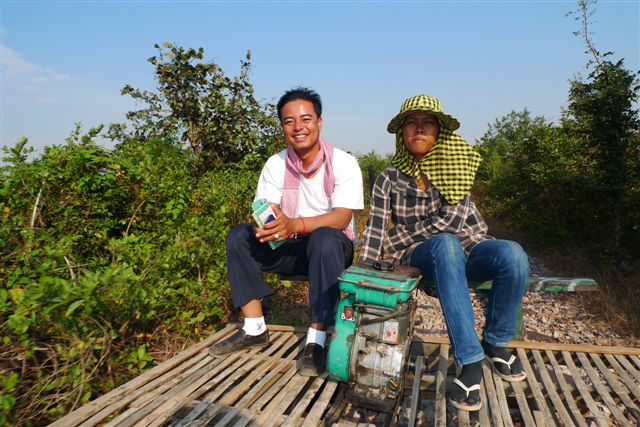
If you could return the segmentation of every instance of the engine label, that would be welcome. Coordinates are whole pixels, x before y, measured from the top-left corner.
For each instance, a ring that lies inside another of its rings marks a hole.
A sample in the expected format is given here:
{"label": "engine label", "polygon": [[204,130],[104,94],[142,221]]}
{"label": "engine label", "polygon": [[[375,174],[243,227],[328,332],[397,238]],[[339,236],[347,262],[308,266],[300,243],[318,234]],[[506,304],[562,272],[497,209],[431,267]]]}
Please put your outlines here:
{"label": "engine label", "polygon": [[352,306],[344,306],[343,311],[341,314],[341,320],[343,320],[355,322],[354,314],[354,310]]}
{"label": "engine label", "polygon": [[399,326],[398,322],[393,320],[385,321],[383,325],[383,334],[382,341],[386,343],[393,344],[399,344],[399,338],[398,334]]}

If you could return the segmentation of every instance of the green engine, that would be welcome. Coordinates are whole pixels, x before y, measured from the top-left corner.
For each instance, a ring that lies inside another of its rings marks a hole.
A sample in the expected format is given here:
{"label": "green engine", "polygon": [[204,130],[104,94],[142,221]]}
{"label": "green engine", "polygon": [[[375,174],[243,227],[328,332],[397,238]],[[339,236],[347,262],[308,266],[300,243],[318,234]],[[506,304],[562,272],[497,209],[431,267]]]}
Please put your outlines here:
{"label": "green engine", "polygon": [[336,313],[335,333],[328,348],[327,367],[330,378],[350,384],[346,396],[347,400],[355,404],[383,411],[389,411],[395,406],[404,386],[404,379],[413,335],[416,306],[414,292],[421,279],[419,270],[411,267],[397,266],[384,262],[377,262],[372,265],[362,263],[348,268],[338,277],[340,289],[345,296],[340,300]]}

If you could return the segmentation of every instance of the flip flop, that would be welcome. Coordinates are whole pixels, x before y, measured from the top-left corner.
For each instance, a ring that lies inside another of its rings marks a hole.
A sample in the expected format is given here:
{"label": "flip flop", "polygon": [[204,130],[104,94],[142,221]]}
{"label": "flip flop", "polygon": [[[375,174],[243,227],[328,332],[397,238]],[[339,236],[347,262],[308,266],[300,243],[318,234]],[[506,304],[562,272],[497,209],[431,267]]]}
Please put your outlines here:
{"label": "flip flop", "polygon": [[494,372],[504,380],[511,382],[516,382],[524,380],[527,376],[527,375],[519,361],[515,355],[511,354],[509,360],[507,361],[499,357],[491,357],[485,354],[485,356],[491,363]]}
{"label": "flip flop", "polygon": [[460,401],[455,401],[450,395],[448,400],[452,405],[458,409],[466,411],[478,411],[482,406],[482,401],[478,395],[478,403],[467,403],[470,397],[470,393],[477,390],[478,392],[480,389],[480,384],[475,384],[469,387],[468,387],[457,378],[455,378],[452,382],[466,392],[466,396],[464,400]]}
{"label": "flip flop", "polygon": [[493,371],[504,380],[510,382],[516,382],[524,380],[527,376],[521,363],[515,355],[510,350],[505,347],[498,347],[490,344],[483,340],[481,344],[485,353],[485,357],[491,364]]}

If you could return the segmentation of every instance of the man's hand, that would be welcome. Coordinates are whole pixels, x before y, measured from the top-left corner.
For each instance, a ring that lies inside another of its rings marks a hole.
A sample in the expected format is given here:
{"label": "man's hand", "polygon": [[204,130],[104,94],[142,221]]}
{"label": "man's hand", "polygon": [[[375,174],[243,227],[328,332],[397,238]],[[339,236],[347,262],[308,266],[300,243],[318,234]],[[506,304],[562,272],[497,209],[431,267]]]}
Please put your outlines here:
{"label": "man's hand", "polygon": [[266,224],[262,228],[254,227],[256,238],[262,243],[270,241],[279,241],[286,240],[291,235],[302,231],[302,221],[298,218],[288,218],[277,205],[272,204],[272,207],[276,215],[276,219]]}

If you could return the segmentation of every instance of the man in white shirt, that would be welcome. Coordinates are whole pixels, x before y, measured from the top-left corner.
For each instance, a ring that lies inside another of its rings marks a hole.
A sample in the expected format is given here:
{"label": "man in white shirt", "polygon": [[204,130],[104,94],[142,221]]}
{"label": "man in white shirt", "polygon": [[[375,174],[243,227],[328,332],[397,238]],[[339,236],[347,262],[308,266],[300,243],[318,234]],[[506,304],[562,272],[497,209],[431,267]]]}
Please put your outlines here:
{"label": "man in white shirt", "polygon": [[[210,354],[216,356],[251,347],[268,345],[269,337],[262,311],[261,299],[274,293],[261,278],[261,272],[274,272],[286,275],[307,275],[309,282],[309,301],[311,308],[311,323],[301,361],[301,375],[316,376],[324,372],[326,363],[325,349],[326,329],[334,324],[334,309],[339,296],[337,277],[353,260],[355,236],[353,210],[364,208],[361,170],[356,159],[344,151],[333,147],[320,137],[322,125],[322,104],[318,94],[309,88],[295,88],[285,93],[276,105],[288,148],[268,159],[263,169],[257,186],[256,199],[264,198],[270,203],[276,215],[276,219],[259,228],[250,224],[235,226],[227,237],[227,264],[233,304],[240,308],[244,317],[244,327],[223,341],[210,347]],[[270,241],[283,243],[273,250],[269,245]]]}

